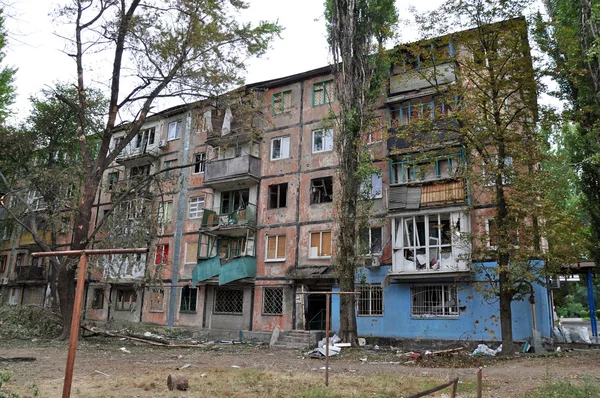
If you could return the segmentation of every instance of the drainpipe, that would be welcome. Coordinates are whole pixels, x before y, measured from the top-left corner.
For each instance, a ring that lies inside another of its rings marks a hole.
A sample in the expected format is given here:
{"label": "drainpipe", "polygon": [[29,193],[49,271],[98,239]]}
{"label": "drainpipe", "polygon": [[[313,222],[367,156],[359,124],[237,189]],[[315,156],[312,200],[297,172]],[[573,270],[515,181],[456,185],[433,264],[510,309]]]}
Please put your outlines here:
{"label": "drainpipe", "polygon": [[[181,187],[178,198],[174,248],[173,265],[171,280],[171,286],[169,298],[168,327],[173,327],[175,318],[177,291],[176,287],[178,284],[181,246],[184,218],[186,207],[186,199],[188,191],[187,170],[185,167],[181,169]],[[191,129],[191,111],[188,111],[186,118],[185,130],[182,133],[183,144],[182,153],[182,164],[187,161],[189,149]]]}
{"label": "drainpipe", "polygon": [[596,316],[596,312],[594,296],[593,285],[593,280],[592,269],[588,268],[587,272],[587,276],[586,278],[587,282],[588,304],[590,312],[590,319],[593,337],[594,337],[594,342],[598,344],[598,333]]}

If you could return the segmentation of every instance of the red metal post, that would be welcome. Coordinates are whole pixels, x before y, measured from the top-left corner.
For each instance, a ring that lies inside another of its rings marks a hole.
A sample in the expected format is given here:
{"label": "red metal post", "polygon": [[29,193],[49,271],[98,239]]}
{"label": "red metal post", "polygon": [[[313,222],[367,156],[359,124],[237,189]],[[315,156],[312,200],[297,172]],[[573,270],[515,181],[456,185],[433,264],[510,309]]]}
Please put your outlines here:
{"label": "red metal post", "polygon": [[84,288],[87,264],[87,255],[85,252],[81,254],[78,269],[78,275],[73,313],[71,323],[70,337],[63,391],[62,398],[69,398],[71,390],[76,350],[79,336],[80,318],[83,299],[83,292]]}

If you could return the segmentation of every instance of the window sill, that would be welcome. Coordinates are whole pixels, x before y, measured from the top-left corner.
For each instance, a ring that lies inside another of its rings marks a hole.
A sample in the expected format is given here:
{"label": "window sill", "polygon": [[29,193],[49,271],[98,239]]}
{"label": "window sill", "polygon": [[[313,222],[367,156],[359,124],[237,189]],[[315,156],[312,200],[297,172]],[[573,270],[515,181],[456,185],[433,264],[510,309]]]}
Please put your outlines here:
{"label": "window sill", "polygon": [[164,313],[164,310],[150,310],[147,312],[152,313]]}
{"label": "window sill", "polygon": [[312,260],[327,259],[331,259],[332,256],[320,256],[318,257],[310,257],[307,259]]}
{"label": "window sill", "polygon": [[180,139],[182,137],[176,137],[172,138],[168,138],[167,140],[168,142]]}
{"label": "window sill", "polygon": [[213,315],[217,315],[232,316],[243,316],[243,313],[229,313],[213,312]]}
{"label": "window sill", "polygon": [[365,315],[357,314],[357,317],[381,317],[385,316],[383,314],[371,315]]}
{"label": "window sill", "polygon": [[276,263],[285,262],[286,260],[286,258],[277,258],[275,259],[264,259],[265,263]]}
{"label": "window sill", "polygon": [[411,319],[416,320],[450,320],[454,319],[455,320],[459,319],[459,315],[439,316],[415,316],[411,315]]}
{"label": "window sill", "polygon": [[262,316],[283,316],[283,313],[275,314],[265,313],[261,313]]}
{"label": "window sill", "polygon": [[291,158],[289,157],[285,157],[287,158],[270,158],[270,162],[271,161],[287,160]]}
{"label": "window sill", "polygon": [[266,210],[276,210],[287,209],[287,206],[283,206],[281,207],[269,208]]}
{"label": "window sill", "polygon": [[333,149],[327,149],[329,150],[314,151],[313,149],[312,154],[317,154],[329,152],[333,152]]}
{"label": "window sill", "polygon": [[319,205],[327,205],[333,203],[333,201],[331,201],[327,202],[313,203],[309,204],[312,206]]}
{"label": "window sill", "polygon": [[197,314],[197,311],[193,310],[195,311],[186,311],[180,310],[180,312],[179,310],[180,314]]}
{"label": "window sill", "polygon": [[332,100],[331,102],[327,102],[322,104],[312,104],[312,107],[315,108],[322,107],[327,105],[331,105],[333,102]]}

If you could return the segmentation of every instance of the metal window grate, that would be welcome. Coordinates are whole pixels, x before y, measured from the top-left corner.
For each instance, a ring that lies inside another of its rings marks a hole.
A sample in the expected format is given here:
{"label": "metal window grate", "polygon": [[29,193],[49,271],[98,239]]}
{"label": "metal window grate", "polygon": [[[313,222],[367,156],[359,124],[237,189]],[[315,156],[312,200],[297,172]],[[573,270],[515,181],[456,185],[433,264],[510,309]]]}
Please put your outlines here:
{"label": "metal window grate", "polygon": [[225,289],[219,288],[215,290],[214,312],[224,314],[243,314],[243,289]]}
{"label": "metal window grate", "polygon": [[263,288],[263,314],[272,315],[279,315],[283,314],[283,288]]}
{"label": "metal window grate", "polygon": [[368,285],[364,286],[359,286],[356,291],[362,294],[357,298],[358,314],[360,316],[378,316],[383,315],[383,289],[378,285]]}
{"label": "metal window grate", "polygon": [[434,286],[412,286],[411,291],[412,301],[411,316],[416,317],[428,318],[449,317],[458,317],[458,307],[457,290],[455,286],[447,285],[436,285]]}

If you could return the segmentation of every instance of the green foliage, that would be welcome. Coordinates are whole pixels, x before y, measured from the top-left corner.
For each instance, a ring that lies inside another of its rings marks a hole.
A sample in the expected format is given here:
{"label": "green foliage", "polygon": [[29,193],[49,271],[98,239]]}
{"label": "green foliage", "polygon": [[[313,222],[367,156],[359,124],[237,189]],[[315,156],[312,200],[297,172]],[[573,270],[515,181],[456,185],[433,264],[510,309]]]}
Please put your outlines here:
{"label": "green foliage", "polygon": [[9,393],[2,391],[2,389],[3,385],[9,382],[12,376],[11,372],[7,370],[0,370],[0,398],[19,398],[19,395],[15,393]]}
{"label": "green foliage", "polygon": [[[2,66],[0,69],[0,120],[3,122],[6,117],[9,113],[8,107],[14,102],[15,94],[14,81],[14,77],[17,70],[18,69],[6,66]],[[5,57],[4,51],[7,44],[7,33],[4,27],[5,21],[3,14],[3,10],[0,10],[0,63],[2,63]]]}
{"label": "green foliage", "polygon": [[561,398],[596,398],[600,397],[600,384],[589,379],[586,379],[583,385],[576,385],[570,382],[562,382],[548,383],[538,388],[532,392],[529,392],[524,395],[525,398],[554,398],[552,397]]}
{"label": "green foliage", "polygon": [[60,334],[61,330],[60,318],[47,309],[34,306],[18,305],[19,306],[5,305],[0,307],[0,322],[3,323],[0,329],[0,339],[7,340],[11,339],[34,338],[55,338]]}

